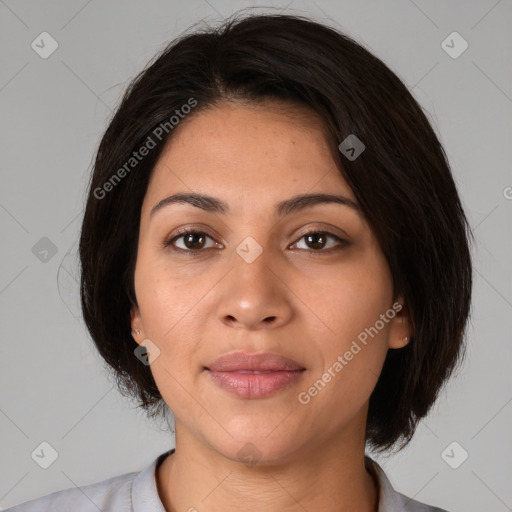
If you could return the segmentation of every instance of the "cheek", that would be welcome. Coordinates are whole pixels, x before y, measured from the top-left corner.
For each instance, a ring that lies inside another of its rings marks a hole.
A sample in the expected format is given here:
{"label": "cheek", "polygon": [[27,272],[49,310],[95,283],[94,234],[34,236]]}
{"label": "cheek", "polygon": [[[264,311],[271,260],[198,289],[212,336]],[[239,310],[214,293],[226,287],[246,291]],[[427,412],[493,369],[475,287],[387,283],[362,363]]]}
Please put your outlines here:
{"label": "cheek", "polygon": [[136,273],[137,293],[145,335],[159,348],[159,355],[151,364],[150,369],[156,384],[165,402],[173,411],[182,413],[187,410],[187,402],[191,398],[184,390],[193,389],[191,380],[198,370],[199,357],[197,340],[204,328],[204,314],[201,314],[201,305],[200,298],[209,290],[204,281],[197,280],[184,282],[178,278],[176,273],[167,269],[162,265],[150,267],[146,266],[144,271],[141,264],[140,274]]}
{"label": "cheek", "polygon": [[356,410],[370,395],[377,381],[388,350],[388,337],[391,315],[383,322],[381,315],[385,315],[392,303],[392,280],[386,261],[375,253],[370,253],[370,257],[356,258],[348,264],[316,273],[314,283],[303,281],[299,292],[307,308],[314,312],[313,320],[314,326],[309,337],[315,345],[313,352],[321,355],[321,360],[307,384],[312,393],[319,398],[317,405],[324,402],[329,403],[351,404]]}
{"label": "cheek", "polygon": [[359,257],[355,257],[341,265],[322,268],[316,271],[313,277],[298,279],[296,283],[297,294],[303,302],[305,306],[315,314],[318,326],[329,338],[339,340],[340,348],[348,341],[354,338],[366,328],[372,326],[391,305],[392,299],[392,280],[386,261],[378,254],[370,253]]}
{"label": "cheek", "polygon": [[145,330],[147,336],[163,343],[172,339],[176,332],[183,331],[193,318],[196,323],[201,318],[197,314],[201,299],[211,287],[210,279],[204,275],[192,278],[183,276],[188,274],[169,264],[164,257],[152,257],[142,252],[137,262],[135,273],[135,288]]}
{"label": "cheek", "polygon": [[145,260],[142,253],[135,272],[135,287],[145,334],[158,348],[160,353],[150,367],[155,380],[166,402],[170,403],[183,393],[180,383],[186,387],[192,376],[197,374],[199,362],[198,341],[205,331],[206,314],[204,308],[207,301],[203,298],[212,286],[211,279],[205,276],[194,279],[184,279],[174,268],[170,268],[162,261]]}

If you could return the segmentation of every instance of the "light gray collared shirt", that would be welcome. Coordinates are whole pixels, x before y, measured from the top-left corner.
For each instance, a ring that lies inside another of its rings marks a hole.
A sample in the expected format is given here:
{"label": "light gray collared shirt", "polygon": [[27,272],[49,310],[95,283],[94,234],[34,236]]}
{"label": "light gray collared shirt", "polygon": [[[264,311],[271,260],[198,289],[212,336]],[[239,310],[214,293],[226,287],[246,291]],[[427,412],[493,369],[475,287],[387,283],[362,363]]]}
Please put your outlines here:
{"label": "light gray collared shirt", "polygon": [[[143,471],[128,473],[89,485],[62,490],[10,508],[5,512],[159,512],[166,512],[160,499],[156,485],[155,470],[171,451],[160,455],[148,466]],[[383,470],[375,461],[366,456],[367,464],[372,467],[379,484],[379,503],[378,512],[448,512],[445,510],[417,502],[395,491]],[[190,505],[193,511],[194,503]]]}

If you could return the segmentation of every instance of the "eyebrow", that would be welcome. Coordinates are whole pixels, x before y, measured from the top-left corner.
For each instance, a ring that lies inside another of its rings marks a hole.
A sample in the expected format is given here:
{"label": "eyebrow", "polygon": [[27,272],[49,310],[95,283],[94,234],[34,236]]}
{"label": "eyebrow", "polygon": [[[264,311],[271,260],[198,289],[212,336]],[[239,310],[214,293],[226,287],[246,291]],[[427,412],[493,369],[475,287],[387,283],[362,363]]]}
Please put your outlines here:
{"label": "eyebrow", "polygon": [[[303,194],[292,197],[281,202],[276,205],[276,212],[278,216],[283,216],[321,204],[327,204],[331,203],[340,204],[349,207],[360,214],[360,206],[347,197],[330,194],[318,193],[316,194]],[[228,204],[217,198],[205,194],[191,193],[176,193],[159,201],[152,209],[150,213],[151,217],[166,206],[177,203],[186,203],[209,212],[226,215],[230,212],[230,208]]]}

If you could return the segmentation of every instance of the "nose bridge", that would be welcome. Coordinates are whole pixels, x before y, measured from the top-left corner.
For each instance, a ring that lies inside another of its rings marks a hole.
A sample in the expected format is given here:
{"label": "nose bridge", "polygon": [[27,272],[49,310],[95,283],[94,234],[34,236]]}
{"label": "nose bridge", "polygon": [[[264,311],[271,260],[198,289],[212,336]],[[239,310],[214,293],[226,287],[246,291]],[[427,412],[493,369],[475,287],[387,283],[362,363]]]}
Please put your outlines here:
{"label": "nose bridge", "polygon": [[267,325],[270,320],[275,324],[286,321],[290,313],[290,306],[286,289],[278,275],[278,266],[277,259],[272,257],[271,249],[260,245],[253,237],[247,237],[236,248],[230,261],[231,269],[222,287],[218,311],[221,321],[231,323],[235,322],[247,328],[254,328],[263,322]]}
{"label": "nose bridge", "polygon": [[[272,258],[271,249],[267,246],[260,245],[253,237],[247,237],[237,246],[232,256],[234,293],[244,295],[253,302],[267,298],[276,294],[275,273],[271,270],[272,264]],[[274,267],[276,262],[274,257]]]}

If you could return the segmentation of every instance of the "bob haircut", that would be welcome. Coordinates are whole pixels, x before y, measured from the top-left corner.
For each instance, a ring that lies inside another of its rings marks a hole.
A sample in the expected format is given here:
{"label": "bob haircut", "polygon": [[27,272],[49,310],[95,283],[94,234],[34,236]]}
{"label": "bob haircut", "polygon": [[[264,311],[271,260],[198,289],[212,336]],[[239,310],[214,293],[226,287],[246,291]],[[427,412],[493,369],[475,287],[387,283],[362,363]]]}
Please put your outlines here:
{"label": "bob haircut", "polygon": [[[167,409],[149,368],[133,354],[138,345],[131,336],[130,309],[137,304],[134,289],[134,272],[137,254],[141,208],[151,173],[167,141],[179,125],[205,109],[230,101],[261,103],[272,99],[309,109],[320,116],[332,155],[339,171],[353,191],[391,269],[395,297],[402,297],[411,316],[413,332],[409,344],[402,348],[389,350],[379,379],[370,398],[366,432],[367,443],[380,453],[400,444],[400,450],[411,440],[419,420],[427,414],[447,379],[462,360],[465,330],[470,308],[472,283],[470,244],[472,236],[445,153],[424,112],[400,79],[379,59],[346,35],[302,16],[265,14],[229,18],[218,28],[206,27],[178,38],[163,49],[129,85],[99,144],[90,181],[79,245],[81,269],[81,304],[87,329],[123,395],[134,397],[149,417],[155,418]],[[338,146],[352,133],[365,144],[365,151],[356,159],[344,158]]]}

